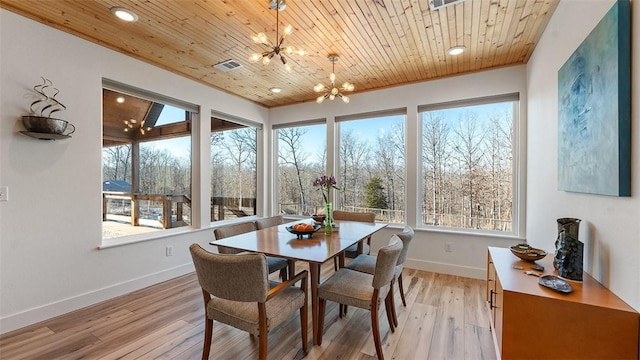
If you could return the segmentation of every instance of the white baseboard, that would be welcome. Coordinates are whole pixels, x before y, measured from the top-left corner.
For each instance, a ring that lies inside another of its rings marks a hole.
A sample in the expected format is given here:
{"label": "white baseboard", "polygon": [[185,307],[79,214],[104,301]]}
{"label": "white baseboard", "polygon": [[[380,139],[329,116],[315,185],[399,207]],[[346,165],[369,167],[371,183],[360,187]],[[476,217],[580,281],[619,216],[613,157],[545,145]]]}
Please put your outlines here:
{"label": "white baseboard", "polygon": [[0,318],[0,335],[29,325],[30,325],[89,306],[119,296],[177,277],[187,274],[194,271],[193,263],[187,264],[158,272],[93,291],[82,294],[38,307]]}
{"label": "white baseboard", "polygon": [[404,264],[404,267],[414,269],[459,276],[477,279],[486,279],[487,269],[456,265],[445,263],[407,259]]}

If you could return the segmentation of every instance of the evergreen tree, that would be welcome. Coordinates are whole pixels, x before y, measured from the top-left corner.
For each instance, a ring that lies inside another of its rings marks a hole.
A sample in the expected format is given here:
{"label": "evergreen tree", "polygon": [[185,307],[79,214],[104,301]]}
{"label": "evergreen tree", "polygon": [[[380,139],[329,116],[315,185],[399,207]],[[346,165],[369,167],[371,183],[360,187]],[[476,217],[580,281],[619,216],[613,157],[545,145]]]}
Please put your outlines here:
{"label": "evergreen tree", "polygon": [[365,206],[369,208],[382,209],[387,209],[388,207],[387,201],[385,196],[383,182],[381,178],[377,176],[373,176],[370,180],[365,186]]}

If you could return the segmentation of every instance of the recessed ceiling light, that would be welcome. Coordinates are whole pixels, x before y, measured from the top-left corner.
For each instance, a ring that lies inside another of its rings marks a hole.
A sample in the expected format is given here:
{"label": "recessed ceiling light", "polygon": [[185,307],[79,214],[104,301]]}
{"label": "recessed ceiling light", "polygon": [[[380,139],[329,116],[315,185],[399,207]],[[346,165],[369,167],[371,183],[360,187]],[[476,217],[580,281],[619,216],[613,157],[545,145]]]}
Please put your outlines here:
{"label": "recessed ceiling light", "polygon": [[118,96],[116,100],[117,102],[118,103],[123,103],[125,102],[125,98],[121,96],[119,96],[119,98]]}
{"label": "recessed ceiling light", "polygon": [[137,14],[136,14],[130,10],[120,7],[113,7],[109,9],[115,16],[124,21],[130,22],[134,22],[138,20],[138,18]]}
{"label": "recessed ceiling light", "polygon": [[269,90],[270,91],[277,94],[282,92],[282,89],[278,87],[273,87],[269,88]]}
{"label": "recessed ceiling light", "polygon": [[459,46],[457,46],[451,47],[448,51],[449,54],[452,55],[458,55],[463,53],[466,49],[467,48],[463,45]]}

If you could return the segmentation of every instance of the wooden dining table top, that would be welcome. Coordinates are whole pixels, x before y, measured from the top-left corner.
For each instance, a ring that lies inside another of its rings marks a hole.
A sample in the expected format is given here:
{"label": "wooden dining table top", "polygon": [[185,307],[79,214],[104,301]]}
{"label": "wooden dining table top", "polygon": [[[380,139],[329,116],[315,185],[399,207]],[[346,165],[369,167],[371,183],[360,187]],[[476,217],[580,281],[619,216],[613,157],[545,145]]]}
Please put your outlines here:
{"label": "wooden dining table top", "polygon": [[210,242],[211,245],[222,246],[247,251],[264,253],[268,255],[317,263],[324,263],[357,242],[370,236],[389,224],[383,223],[371,223],[352,221],[335,221],[338,227],[330,234],[325,234],[322,228],[313,234],[309,239],[307,234],[301,239],[296,235],[287,231],[286,227],[303,221],[295,221],[290,223],[241,234]]}

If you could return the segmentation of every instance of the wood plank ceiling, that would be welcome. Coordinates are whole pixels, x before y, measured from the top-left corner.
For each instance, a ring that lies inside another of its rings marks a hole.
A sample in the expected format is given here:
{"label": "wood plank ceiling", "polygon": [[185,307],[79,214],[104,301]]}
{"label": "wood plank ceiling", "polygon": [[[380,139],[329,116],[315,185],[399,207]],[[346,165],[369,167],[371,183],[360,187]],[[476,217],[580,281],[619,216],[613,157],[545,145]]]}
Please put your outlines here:
{"label": "wood plank ceiling", "polygon": [[[269,9],[269,0],[1,0],[0,6],[6,9],[208,85],[268,107],[278,106],[314,100],[319,95],[312,90],[316,83],[328,84],[332,67],[326,56],[331,53],[339,54],[340,60],[335,64],[336,84],[348,81],[356,84],[354,93],[527,62],[559,0],[467,0],[432,11],[427,0],[286,0],[286,10],[279,12],[279,33],[289,23],[295,28],[283,43],[305,49],[309,54],[287,56],[293,69],[289,74],[280,62],[274,61],[267,66],[249,61],[250,55],[265,49],[251,40],[252,33],[263,32],[274,42],[276,38],[276,11]],[[138,22],[126,23],[114,17],[109,10],[116,5],[133,11],[140,17]],[[240,63],[241,67],[228,72],[217,70],[213,65],[230,59]],[[468,50],[461,55],[451,57],[446,49],[463,44]],[[282,93],[276,94],[270,91],[272,87],[282,87]]]}

